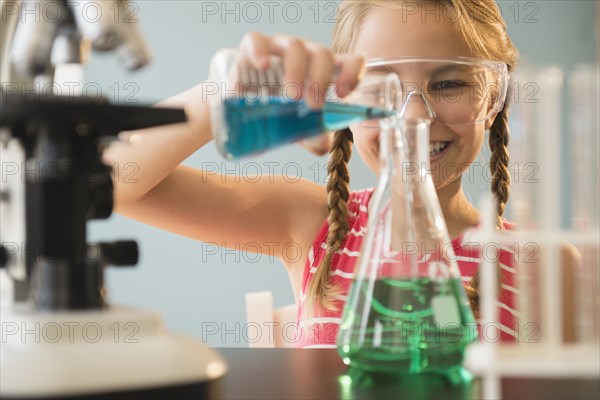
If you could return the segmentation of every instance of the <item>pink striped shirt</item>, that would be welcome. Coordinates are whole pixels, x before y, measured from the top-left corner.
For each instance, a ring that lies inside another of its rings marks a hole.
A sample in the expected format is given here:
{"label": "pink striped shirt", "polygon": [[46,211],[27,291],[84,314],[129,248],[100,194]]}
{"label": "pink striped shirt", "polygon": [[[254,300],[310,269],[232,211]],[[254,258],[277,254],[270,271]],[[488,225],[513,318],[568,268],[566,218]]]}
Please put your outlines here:
{"label": "pink striped shirt", "polygon": [[[325,310],[316,318],[304,318],[301,312],[309,283],[325,255],[327,250],[326,240],[328,228],[327,220],[323,225],[310,249],[308,259],[303,274],[299,305],[297,315],[298,328],[297,347],[330,347],[336,344],[339,325],[341,321],[343,306],[354,275],[354,268],[366,231],[368,216],[368,204],[374,188],[351,192],[348,203],[349,217],[349,233],[344,243],[333,257],[331,275],[330,279],[342,289],[342,296],[336,312]],[[497,304],[499,308],[499,324],[494,327],[494,334],[500,328],[500,341],[514,341],[516,316],[515,305],[515,273],[512,250],[506,247],[501,247],[499,253],[502,281],[500,293]],[[469,285],[470,281],[476,273],[480,260],[480,251],[474,237],[477,231],[471,230],[453,240],[452,243],[464,285]],[[482,331],[480,326],[480,339],[482,333],[490,340],[498,340],[498,336],[490,338],[492,330]],[[512,229],[512,225],[505,221],[505,229]]]}

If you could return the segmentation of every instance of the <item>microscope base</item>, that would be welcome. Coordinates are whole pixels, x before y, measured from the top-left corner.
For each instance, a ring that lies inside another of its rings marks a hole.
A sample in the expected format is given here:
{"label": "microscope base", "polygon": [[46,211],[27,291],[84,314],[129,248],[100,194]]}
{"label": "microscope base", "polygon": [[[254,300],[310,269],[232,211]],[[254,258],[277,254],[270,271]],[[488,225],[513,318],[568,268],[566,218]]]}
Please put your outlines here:
{"label": "microscope base", "polygon": [[226,371],[226,364],[216,351],[207,347],[193,338],[167,333],[157,314],[134,309],[116,308],[104,311],[58,312],[54,313],[18,312],[2,307],[1,313],[2,331],[0,358],[0,397],[14,399],[51,398],[105,399],[116,398],[219,398],[219,381]]}

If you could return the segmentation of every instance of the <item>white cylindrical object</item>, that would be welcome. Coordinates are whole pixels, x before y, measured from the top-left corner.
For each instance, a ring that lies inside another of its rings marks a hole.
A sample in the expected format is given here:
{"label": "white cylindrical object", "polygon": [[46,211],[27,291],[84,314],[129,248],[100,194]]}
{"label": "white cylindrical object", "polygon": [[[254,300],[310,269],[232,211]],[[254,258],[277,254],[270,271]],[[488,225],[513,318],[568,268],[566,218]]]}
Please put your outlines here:
{"label": "white cylindrical object", "polygon": [[[530,180],[531,170],[535,171],[536,161],[536,155],[534,151],[537,147],[534,142],[536,138],[533,132],[535,105],[535,99],[533,95],[536,89],[532,72],[525,70],[521,70],[512,74],[512,106],[509,120],[511,137],[508,145],[510,157],[511,185],[510,200],[507,205],[507,215],[521,230],[534,228],[538,222],[534,210],[535,201]],[[519,313],[518,333],[521,338],[525,324],[534,320],[534,307],[536,303],[529,288],[534,282],[532,278],[533,272],[523,260],[521,253],[526,250],[522,244],[523,240],[515,243],[515,250],[518,255],[515,260],[516,278],[516,288],[523,294],[515,297],[515,305]]]}
{"label": "white cylindrical object", "polygon": [[[498,292],[497,288],[498,284],[497,279],[496,264],[494,261],[496,254],[490,257],[489,254],[485,257],[481,257],[480,271],[481,281],[481,308],[480,312],[481,318],[480,322],[483,327],[487,324],[496,324],[498,321],[498,312],[496,304]],[[482,226],[482,249],[487,243],[495,242],[496,224],[495,199],[490,195],[483,197],[480,209],[483,223]],[[496,246],[490,246],[494,253],[497,248]]]}
{"label": "white cylindrical object", "polygon": [[[498,320],[498,310],[496,305],[498,294],[497,265],[494,261],[498,255],[496,246],[490,246],[494,254],[481,257],[480,269],[481,283],[480,288],[481,298],[480,302],[481,306],[480,312],[481,317],[480,322],[481,330],[484,334],[488,331],[487,326],[496,326],[499,331],[500,327]],[[483,336],[483,348],[488,359],[488,365],[483,374],[483,399],[497,399],[501,397],[501,393],[499,377],[496,372],[497,354],[497,345],[496,341],[491,341]],[[481,203],[482,227],[482,241],[481,248],[483,249],[485,244],[496,242],[496,204],[493,195],[483,196]]]}
{"label": "white cylindrical object", "polygon": [[579,66],[570,76],[570,117],[571,159],[571,193],[577,194],[572,197],[572,224],[574,229],[579,230],[598,229],[600,223],[599,218],[599,158],[598,151],[600,131],[600,115],[598,111],[600,104],[600,80],[598,66]]}
{"label": "white cylindrical object", "polygon": [[[598,149],[600,137],[600,115],[598,111],[600,104],[600,76],[597,65],[583,65],[576,68],[569,76],[570,104],[571,171],[570,190],[573,194],[571,208],[571,224],[573,231],[585,235],[591,235],[599,229],[599,178],[600,173]],[[581,256],[581,262],[576,271],[576,328],[578,341],[588,343],[598,343],[600,331],[600,301],[599,280],[600,246],[597,242],[578,246]]]}
{"label": "white cylindrical object", "polygon": [[536,143],[538,147],[539,157],[539,182],[535,184],[535,188],[539,190],[539,195],[535,197],[539,200],[540,217],[539,224],[540,228],[547,231],[554,231],[560,229],[561,203],[561,192],[560,188],[561,176],[561,118],[562,108],[561,99],[563,80],[563,74],[559,68],[548,68],[543,70],[535,77],[539,87],[539,93],[535,126]]}
{"label": "white cylindrical object", "polygon": [[537,222],[532,212],[531,205],[533,201],[530,181],[531,167],[536,165],[535,155],[533,151],[536,147],[532,140],[536,139],[532,134],[534,118],[534,98],[532,98],[532,89],[535,89],[532,74],[526,71],[518,71],[512,74],[511,82],[512,86],[512,102],[511,115],[509,120],[511,137],[508,145],[510,155],[511,187],[510,200],[507,205],[507,213],[512,221],[522,228],[532,226]]}
{"label": "white cylindrical object", "polygon": [[249,347],[254,348],[271,348],[275,347],[274,328],[274,319],[273,298],[271,292],[266,291],[262,292],[246,293],[246,312],[248,328],[255,327],[258,331],[258,336],[249,341]]}
{"label": "white cylindrical object", "polygon": [[[561,225],[561,154],[561,100],[563,80],[563,74],[559,68],[549,68],[541,70],[536,79],[539,85],[539,100],[535,134],[537,138],[536,143],[544,143],[544,148],[539,147],[539,166],[540,176],[539,183],[536,187],[538,194],[540,215],[539,222],[540,229],[556,234],[560,231]],[[541,262],[543,266],[540,270],[541,276],[542,309],[541,314],[542,319],[541,336],[542,340],[551,351],[562,345],[563,337],[563,320],[562,316],[563,306],[562,286],[560,276],[560,246],[555,244],[542,246]]]}

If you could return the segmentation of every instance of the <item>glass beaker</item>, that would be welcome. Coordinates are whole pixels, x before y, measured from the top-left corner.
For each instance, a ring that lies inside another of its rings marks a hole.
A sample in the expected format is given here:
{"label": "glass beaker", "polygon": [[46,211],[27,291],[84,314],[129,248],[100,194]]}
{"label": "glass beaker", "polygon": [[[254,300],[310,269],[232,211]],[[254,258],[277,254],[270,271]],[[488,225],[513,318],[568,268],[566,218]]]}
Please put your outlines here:
{"label": "glass beaker", "polygon": [[463,382],[470,377],[462,367],[464,348],[477,337],[477,328],[463,287],[454,252],[429,171],[429,122],[425,120],[403,120],[393,117],[381,121],[380,153],[381,175],[370,206],[367,234],[355,272],[355,276],[345,308],[338,336],[338,350],[345,363],[366,371],[399,374],[433,373],[442,375],[452,383]]}
{"label": "glass beaker", "polygon": [[319,110],[311,109],[305,101],[297,95],[300,91],[298,85],[292,83],[284,84],[284,71],[281,58],[271,55],[269,68],[265,70],[256,69],[243,53],[236,49],[222,49],[212,58],[210,70],[210,82],[217,85],[210,97],[211,119],[212,133],[218,148],[225,157],[232,159],[260,153],[272,148],[313,137],[328,131],[338,130],[360,121],[382,118],[391,115],[400,85],[398,77],[390,73],[369,73],[364,76],[353,92],[341,99],[337,97],[333,86],[328,87],[325,105]]}

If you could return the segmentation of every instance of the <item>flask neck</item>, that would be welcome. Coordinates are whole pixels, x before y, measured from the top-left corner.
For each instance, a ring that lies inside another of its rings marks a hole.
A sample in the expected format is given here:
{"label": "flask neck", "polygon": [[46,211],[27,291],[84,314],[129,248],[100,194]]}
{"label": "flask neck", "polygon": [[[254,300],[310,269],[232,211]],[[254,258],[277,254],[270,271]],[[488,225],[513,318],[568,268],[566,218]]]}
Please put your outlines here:
{"label": "flask neck", "polygon": [[382,170],[390,187],[389,232],[391,250],[408,254],[408,247],[413,248],[412,255],[418,260],[429,254],[434,254],[445,258],[446,254],[440,254],[450,242],[433,182],[429,173],[429,120],[409,120],[393,118],[386,121],[390,126],[382,126],[382,151],[387,154],[382,154]]}
{"label": "flask neck", "polygon": [[382,171],[391,177],[399,177],[404,182],[408,182],[414,179],[424,180],[423,176],[430,170],[429,155],[429,121],[425,119],[404,120],[394,116],[382,122],[380,142],[380,162]]}

